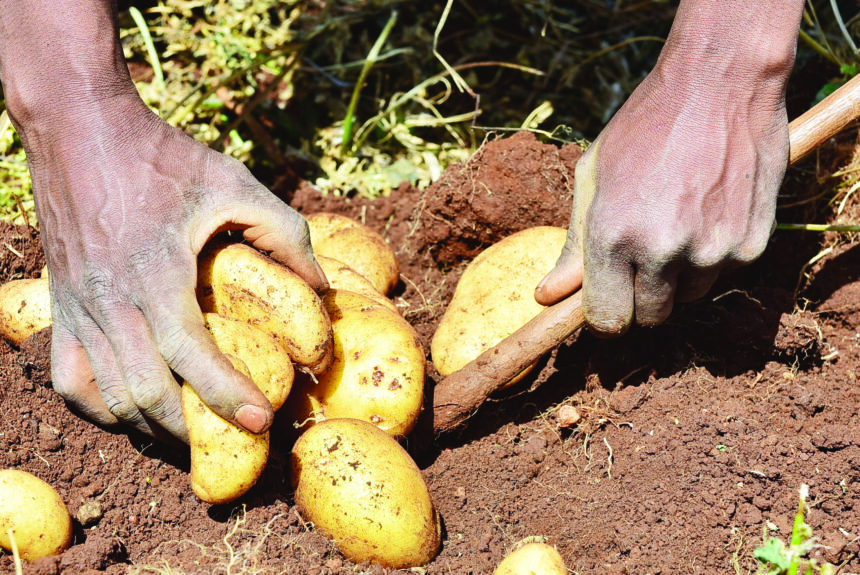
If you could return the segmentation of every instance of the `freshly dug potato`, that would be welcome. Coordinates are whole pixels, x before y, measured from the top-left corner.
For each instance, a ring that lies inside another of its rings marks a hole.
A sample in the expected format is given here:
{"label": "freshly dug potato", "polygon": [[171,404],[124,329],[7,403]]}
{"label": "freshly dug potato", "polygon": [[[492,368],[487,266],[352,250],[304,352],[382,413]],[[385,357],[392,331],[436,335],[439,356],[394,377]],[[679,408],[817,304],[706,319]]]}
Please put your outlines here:
{"label": "freshly dug potato", "polygon": [[505,557],[494,572],[494,575],[567,575],[568,571],[565,566],[562,558],[556,549],[548,544],[533,542],[521,546]]}
{"label": "freshly dug potato", "polygon": [[[203,501],[216,504],[232,501],[246,492],[257,480],[265,467],[269,450],[269,433],[255,435],[223,419],[210,410],[187,383],[182,388],[182,407],[188,430],[191,450],[191,482],[194,493]],[[289,355],[278,343],[264,332],[242,321],[229,319],[208,312],[205,316],[206,324],[220,350],[230,359],[236,369],[248,376],[260,389],[275,409],[281,407],[289,394],[294,374]]]}
{"label": "freshly dug potato", "polygon": [[0,547],[8,551],[12,549],[12,541],[9,535],[10,529],[21,557],[26,560],[30,561],[46,556],[59,554],[70,545],[72,537],[72,521],[66,506],[61,497],[50,484],[26,472],[12,469],[0,470]]}
{"label": "freshly dug potato", "polygon": [[198,266],[198,298],[203,312],[215,312],[223,316],[244,321],[264,331],[279,341],[286,349],[295,363],[303,369],[315,373],[323,371],[330,365],[332,358],[332,345],[331,326],[320,299],[310,286],[292,271],[247,245],[214,242],[200,254]]}
{"label": "freshly dug potato", "polygon": [[[431,341],[431,354],[434,365],[440,374],[445,376],[458,370],[525,324],[545,308],[534,300],[534,290],[541,279],[554,267],[566,240],[567,231],[563,228],[539,226],[516,233],[487,248],[469,264],[460,279],[447,309]],[[508,384],[516,382],[532,368],[528,368]]]}
{"label": "freshly dug potato", "polygon": [[316,383],[307,377],[298,379],[288,406],[290,417],[299,424],[335,418],[354,418],[370,422],[392,436],[403,436],[411,431],[421,411],[425,373],[425,354],[413,327],[397,313],[364,296],[344,290],[330,290],[323,300],[332,323],[334,343],[334,360],[330,368],[316,377]]}
{"label": "freshly dug potato", "polygon": [[369,280],[344,263],[329,257],[317,255],[316,259],[326,276],[332,289],[349,291],[363,295],[392,310],[399,313],[393,302],[375,288]]}
{"label": "freshly dug potato", "polygon": [[440,521],[421,473],[406,451],[391,437],[365,421],[350,419],[331,419],[316,425],[301,436],[292,450],[291,459],[292,476],[296,503],[303,516],[334,541],[343,554],[353,562],[370,562],[394,569],[405,569],[426,564],[437,554],[440,543]]}
{"label": "freshly dug potato", "polygon": [[399,280],[399,267],[392,249],[381,235],[357,221],[342,215],[323,212],[307,216],[307,221],[309,225],[312,245],[315,254],[335,259],[348,265],[361,275],[368,279],[379,292],[385,295],[389,294]]}
{"label": "freshly dug potato", "polygon": [[13,280],[0,286],[0,335],[16,345],[20,345],[29,337],[42,329],[51,325],[51,302],[49,287],[49,280],[46,278]]}

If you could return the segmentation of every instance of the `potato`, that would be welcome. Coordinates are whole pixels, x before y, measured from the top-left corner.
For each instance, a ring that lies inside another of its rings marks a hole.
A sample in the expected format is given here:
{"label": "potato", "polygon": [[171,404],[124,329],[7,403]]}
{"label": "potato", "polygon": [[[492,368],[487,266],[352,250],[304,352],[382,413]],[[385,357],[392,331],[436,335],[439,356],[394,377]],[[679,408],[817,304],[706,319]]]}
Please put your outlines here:
{"label": "potato", "polygon": [[59,554],[70,546],[72,535],[72,521],[66,506],[61,497],[50,484],[27,472],[11,469],[0,470],[0,547],[8,551],[12,550],[12,540],[9,534],[10,529],[20,555],[24,559],[30,561],[46,556]]}
{"label": "potato", "polygon": [[315,254],[331,258],[345,263],[370,281],[379,292],[385,295],[389,294],[399,280],[399,267],[392,249],[381,235],[359,222],[345,216],[325,212],[308,215],[307,220],[309,225],[312,245]]}
{"label": "potato", "polygon": [[198,298],[203,312],[215,312],[223,316],[244,321],[261,329],[280,342],[297,365],[313,373],[324,371],[332,361],[332,345],[331,326],[320,299],[310,286],[292,271],[247,245],[215,242],[201,253],[198,266]]}
{"label": "potato", "polygon": [[567,575],[568,571],[565,566],[562,558],[555,548],[545,543],[532,542],[520,546],[503,559],[494,572],[494,575]]}
{"label": "potato", "polygon": [[51,301],[48,278],[12,280],[0,286],[0,335],[16,345],[20,345],[29,337],[42,329],[51,325]]}
{"label": "potato", "polygon": [[[232,501],[243,494],[254,485],[265,467],[269,450],[269,433],[255,435],[221,418],[207,407],[189,384],[183,384],[182,389],[182,407],[188,430],[191,450],[191,482],[193,491],[201,500],[216,504]],[[225,318],[209,313],[204,316],[208,328],[220,350],[226,354],[236,369],[248,376],[260,389],[276,410],[285,402],[292,384],[294,374],[288,353],[276,341],[257,328],[241,321]]]}
{"label": "potato", "polygon": [[364,296],[343,290],[330,290],[323,300],[332,323],[334,342],[334,360],[330,368],[317,376],[317,383],[308,378],[299,378],[287,408],[294,422],[311,424],[318,420],[340,418],[353,418],[369,421],[392,436],[403,436],[411,431],[421,410],[425,375],[425,353],[416,333],[410,324],[397,313]]}
{"label": "potato", "polygon": [[375,288],[371,282],[346,264],[332,258],[316,254],[316,258],[326,276],[332,289],[350,291],[367,297],[395,312],[399,313],[393,302]]}
{"label": "potato", "polygon": [[[444,376],[457,371],[521,327],[545,308],[534,300],[534,290],[541,279],[554,267],[566,240],[567,232],[564,228],[540,226],[518,232],[487,248],[469,264],[458,283],[448,307],[431,340],[431,357],[438,372]],[[515,383],[532,368],[528,368],[507,385]]]}
{"label": "potato", "polygon": [[396,569],[405,569],[427,564],[438,552],[441,535],[440,521],[421,473],[406,451],[391,437],[367,422],[353,419],[332,419],[320,423],[304,433],[295,444],[291,456],[292,483],[295,489],[295,501],[303,517],[312,522],[317,529],[332,539],[343,554],[355,563],[369,562]]}

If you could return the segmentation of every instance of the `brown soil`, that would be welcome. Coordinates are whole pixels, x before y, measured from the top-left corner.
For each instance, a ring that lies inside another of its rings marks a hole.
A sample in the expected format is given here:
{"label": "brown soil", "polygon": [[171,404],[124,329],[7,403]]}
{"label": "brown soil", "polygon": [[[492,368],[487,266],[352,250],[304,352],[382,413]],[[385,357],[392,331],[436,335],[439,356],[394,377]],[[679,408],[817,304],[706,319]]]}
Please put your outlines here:
{"label": "brown soil", "polygon": [[[756,568],[751,556],[766,526],[788,536],[801,483],[811,486],[809,522],[823,546],[814,553],[834,563],[846,563],[841,573],[860,571],[860,428],[858,420],[860,360],[860,248],[848,244],[818,263],[800,312],[792,295],[803,264],[818,251],[818,238],[778,232],[760,262],[723,277],[707,298],[677,309],[666,324],[605,342],[581,333],[555,351],[527,381],[482,408],[463,432],[431,441],[417,436],[407,443],[423,471],[444,521],[444,547],[424,572],[490,574],[512,544],[527,536],[544,536],[560,550],[570,570],[580,573],[745,573]],[[165,573],[297,573],[308,574],[387,573],[380,567],[352,565],[297,515],[285,474],[288,445],[275,443],[269,468],[255,488],[234,505],[210,506],[195,499],[188,484],[188,453],[138,436],[104,431],[73,416],[50,386],[48,339],[44,333],[17,349],[0,342],[0,466],[28,470],[55,485],[76,517],[86,503],[99,502],[102,513],[85,527],[77,519],[74,544],[64,555],[25,565],[25,573],[123,573],[158,567]],[[328,210],[358,217],[385,235],[398,252],[404,276],[394,299],[427,343],[468,257],[517,229],[544,223],[567,225],[577,150],[538,144],[531,136],[521,135],[487,145],[470,164],[453,168],[425,193],[404,187],[389,198],[370,201],[323,197],[308,186],[297,189],[292,204],[305,213]],[[25,228],[0,227],[0,281],[38,274],[42,261],[36,241]],[[575,406],[582,420],[572,428],[559,428],[555,414],[562,405]],[[12,572],[12,557],[0,553],[0,572]]]}

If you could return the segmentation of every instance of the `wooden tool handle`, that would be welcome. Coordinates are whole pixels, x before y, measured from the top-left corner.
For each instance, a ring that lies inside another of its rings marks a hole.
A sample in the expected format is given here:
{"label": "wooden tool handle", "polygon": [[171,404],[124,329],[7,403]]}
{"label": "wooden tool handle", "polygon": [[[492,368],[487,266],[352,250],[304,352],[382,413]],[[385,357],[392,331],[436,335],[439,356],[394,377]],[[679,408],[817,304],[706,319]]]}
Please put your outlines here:
{"label": "wooden tool handle", "polygon": [[[433,429],[436,434],[447,432],[457,427],[470,417],[489,396],[585,325],[585,320],[581,308],[581,294],[577,293],[547,308],[525,325],[458,371],[447,376],[436,385],[434,395]],[[860,75],[848,82],[807,112],[790,123],[790,163],[793,164],[837,133],[849,123],[860,116]]]}
{"label": "wooden tool handle", "polygon": [[828,139],[839,133],[846,125],[860,116],[860,74],[839,88],[815,106],[790,123],[789,127],[790,137],[790,164],[794,164]]}

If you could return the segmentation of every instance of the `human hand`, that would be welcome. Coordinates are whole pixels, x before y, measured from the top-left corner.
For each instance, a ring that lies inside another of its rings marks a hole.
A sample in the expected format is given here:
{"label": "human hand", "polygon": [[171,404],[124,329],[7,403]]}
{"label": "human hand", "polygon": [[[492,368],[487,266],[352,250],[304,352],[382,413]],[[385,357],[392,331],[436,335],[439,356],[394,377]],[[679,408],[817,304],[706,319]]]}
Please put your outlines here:
{"label": "human hand", "polygon": [[273,417],[271,406],[259,390],[219,352],[206,329],[195,296],[197,254],[215,231],[242,227],[247,241],[290,267],[319,291],[328,285],[313,256],[306,221],[257,182],[240,162],[215,152],[161,121],[134,94],[103,105],[96,123],[91,116],[72,121],[51,132],[59,145],[28,148],[46,257],[50,270],[53,321],[52,372],[55,390],[73,407],[101,425],[126,423],[155,436],[164,431],[187,442],[178,384],[170,371],[189,383],[216,413],[256,433],[268,429]]}
{"label": "human hand", "polygon": [[626,331],[633,322],[652,326],[667,319],[674,303],[703,297],[722,270],[754,261],[764,250],[775,223],[776,196],[788,162],[788,125],[783,92],[794,56],[784,49],[752,65],[733,51],[718,57],[696,51],[698,45],[684,41],[684,26],[697,21],[680,11],[673,32],[656,68],[635,91],[580,160],[576,170],[574,207],[567,242],[558,264],[536,289],[536,300],[549,306],[582,286],[583,312],[590,327],[599,334],[617,335]]}

